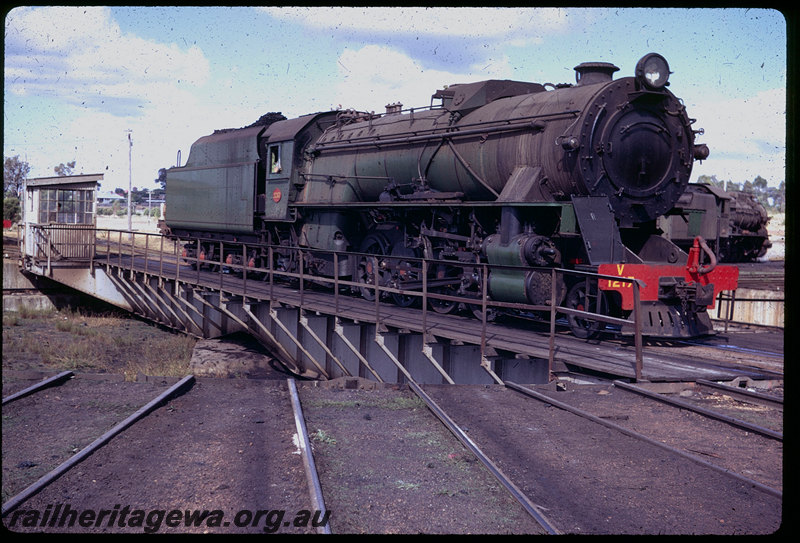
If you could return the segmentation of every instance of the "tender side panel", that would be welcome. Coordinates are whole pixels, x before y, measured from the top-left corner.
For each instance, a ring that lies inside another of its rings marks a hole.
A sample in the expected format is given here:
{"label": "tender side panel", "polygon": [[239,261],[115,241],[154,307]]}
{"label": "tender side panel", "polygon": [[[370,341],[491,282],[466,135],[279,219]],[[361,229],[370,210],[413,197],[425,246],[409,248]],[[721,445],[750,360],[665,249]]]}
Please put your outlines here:
{"label": "tender side panel", "polygon": [[171,171],[167,184],[167,201],[166,222],[172,229],[179,228],[221,231],[228,232],[253,232],[254,188],[257,163],[237,164],[197,169],[187,168]]}
{"label": "tender side panel", "polygon": [[225,232],[252,232],[254,227],[255,193],[259,163],[258,138],[263,126],[243,129],[217,132],[198,140],[192,146],[186,166],[171,168],[167,173],[166,195],[167,205],[165,220],[172,229],[211,230]]}

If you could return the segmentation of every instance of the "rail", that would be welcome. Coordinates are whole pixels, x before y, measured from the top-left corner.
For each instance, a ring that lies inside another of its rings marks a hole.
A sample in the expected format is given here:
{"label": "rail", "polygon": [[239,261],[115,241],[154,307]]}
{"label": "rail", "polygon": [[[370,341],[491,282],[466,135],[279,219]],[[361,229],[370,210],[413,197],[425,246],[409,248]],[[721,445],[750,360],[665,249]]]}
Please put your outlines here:
{"label": "rail", "polygon": [[782,498],[782,491],[766,485],[706,460],[683,449],[673,447],[663,442],[597,416],[589,412],[559,400],[554,397],[507,380],[505,386],[527,396],[561,409],[638,440],[652,445],[661,449],[680,456],[700,465],[718,472],[728,477],[741,481],[766,494]]}
{"label": "rail", "polygon": [[[322,518],[327,518],[327,512],[317,471],[308,435],[308,433],[296,384],[294,379],[290,377],[287,381],[292,409],[294,419],[297,431],[297,439],[304,465],[311,500],[315,510],[322,512]],[[317,532],[323,534],[331,534],[330,524],[327,521],[323,526],[317,527]]]}
{"label": "rail", "polygon": [[192,374],[186,376],[112,428],[32,484],[2,504],[2,515],[4,516],[51,483],[89,456],[116,436],[176,395],[193,386],[195,378]]}
{"label": "rail", "polygon": [[61,383],[74,376],[74,372],[67,370],[60,373],[24,389],[24,390],[12,394],[2,399],[2,405],[9,403],[27,396],[44,389]]}
{"label": "rail", "polygon": [[561,533],[539,507],[530,500],[525,494],[480,448],[454,420],[417,384],[412,381],[408,385],[426,405],[431,411],[447,428],[489,471],[506,489],[526,511],[550,535],[560,535]]}
{"label": "rail", "polygon": [[[470,308],[481,321],[480,349],[482,362],[487,365],[487,327],[490,311],[501,308],[510,309],[542,317],[549,315],[548,375],[552,375],[555,355],[556,322],[561,315],[588,321],[617,325],[628,324],[632,321],[594,312],[557,305],[557,277],[571,275],[591,279],[604,279],[632,283],[634,298],[633,314],[635,358],[633,366],[636,381],[642,379],[643,349],[640,297],[641,282],[635,279],[560,268],[541,268],[493,265],[481,262],[468,262],[393,255],[382,255],[303,248],[205,239],[185,240],[168,238],[159,233],[137,232],[107,229],[96,229],[92,245],[95,249],[89,263],[90,268],[101,265],[132,269],[137,258],[144,259],[144,272],[170,280],[201,283],[202,267],[218,274],[220,292],[226,291],[224,278],[232,274],[240,276],[241,284],[235,295],[248,296],[248,285],[268,283],[270,302],[275,301],[274,286],[279,279],[294,281],[299,289],[301,311],[309,284],[325,284],[333,289],[335,313],[339,312],[342,286],[362,290],[368,300],[374,300],[375,323],[381,325],[381,299],[394,297],[402,306],[421,304],[423,342],[431,337],[428,319],[431,303],[446,307],[463,305]],[[543,272],[551,275],[550,299],[544,305],[488,300],[487,289],[489,271],[500,269]],[[460,283],[459,274],[439,279],[428,278],[430,266],[444,266],[469,272],[474,279],[473,297],[459,296],[446,289]],[[340,275],[340,263],[344,263],[347,258],[354,271],[361,261],[370,271],[372,281],[354,280],[351,275]],[[400,288],[395,280],[379,281],[379,271],[418,276],[413,290]],[[326,259],[333,262],[333,276],[310,274],[304,270],[306,262],[317,262],[313,259]],[[265,249],[268,267],[247,266],[249,254]],[[201,244],[213,244],[218,250],[212,259],[201,256]],[[232,246],[241,246],[240,258],[222,261]],[[275,264],[277,255],[287,258],[296,272]],[[185,243],[195,245],[194,256],[179,254]],[[36,226],[36,235],[48,238],[49,226]],[[181,264],[181,260],[190,265],[189,271]]]}

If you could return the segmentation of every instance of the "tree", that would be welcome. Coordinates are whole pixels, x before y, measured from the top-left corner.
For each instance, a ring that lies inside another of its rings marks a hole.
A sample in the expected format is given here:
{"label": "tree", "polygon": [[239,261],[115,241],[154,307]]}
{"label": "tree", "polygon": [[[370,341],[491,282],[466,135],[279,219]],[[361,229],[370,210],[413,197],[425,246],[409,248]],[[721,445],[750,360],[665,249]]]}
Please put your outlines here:
{"label": "tree", "polygon": [[754,179],[753,183],[753,187],[758,191],[766,191],[768,185],[767,180],[762,177],[759,175]]}
{"label": "tree", "polygon": [[158,171],[158,177],[155,181],[159,184],[161,185],[161,189],[165,191],[166,185],[166,168],[160,168]]}
{"label": "tree", "polygon": [[3,220],[9,220],[13,223],[18,222],[21,217],[21,207],[19,199],[15,196],[9,194],[5,194],[3,200]]}
{"label": "tree", "polygon": [[724,189],[724,181],[717,179],[715,175],[710,176],[704,175],[700,175],[697,181],[702,184],[706,184]]}
{"label": "tree", "polygon": [[5,157],[4,162],[4,193],[9,193],[15,195],[19,195],[30,171],[30,167],[27,162],[20,160],[19,155],[12,157]]}
{"label": "tree", "polygon": [[148,198],[149,192],[146,188],[139,190],[134,186],[131,191],[131,199],[133,204],[137,205],[141,204],[146,203]]}
{"label": "tree", "polygon": [[76,164],[76,161],[71,161],[66,164],[62,163],[55,167],[54,168],[55,173],[59,176],[67,176],[71,175]]}

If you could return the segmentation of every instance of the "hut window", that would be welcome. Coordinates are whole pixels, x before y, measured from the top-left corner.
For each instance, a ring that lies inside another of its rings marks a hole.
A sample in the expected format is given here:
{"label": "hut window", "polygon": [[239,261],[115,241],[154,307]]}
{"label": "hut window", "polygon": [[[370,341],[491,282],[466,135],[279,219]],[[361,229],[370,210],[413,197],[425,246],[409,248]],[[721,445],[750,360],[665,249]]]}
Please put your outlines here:
{"label": "hut window", "polygon": [[92,224],[94,190],[66,189],[44,189],[40,191],[39,224],[55,223],[66,224]]}

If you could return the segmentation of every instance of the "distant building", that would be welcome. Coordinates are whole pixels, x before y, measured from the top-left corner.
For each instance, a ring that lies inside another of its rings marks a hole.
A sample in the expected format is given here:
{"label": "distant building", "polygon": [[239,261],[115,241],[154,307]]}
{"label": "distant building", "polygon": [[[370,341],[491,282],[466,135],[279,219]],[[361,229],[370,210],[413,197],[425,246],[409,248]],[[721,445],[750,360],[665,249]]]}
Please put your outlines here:
{"label": "distant building", "polygon": [[115,202],[127,202],[127,198],[125,197],[110,191],[100,192],[97,195],[97,206],[111,206]]}

